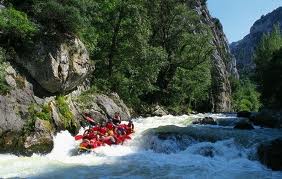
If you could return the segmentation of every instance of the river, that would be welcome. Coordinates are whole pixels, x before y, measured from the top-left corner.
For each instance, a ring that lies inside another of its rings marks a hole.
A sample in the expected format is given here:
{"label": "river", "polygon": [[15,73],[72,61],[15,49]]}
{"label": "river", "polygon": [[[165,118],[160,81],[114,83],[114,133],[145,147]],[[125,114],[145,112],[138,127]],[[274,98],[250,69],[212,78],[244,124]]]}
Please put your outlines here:
{"label": "river", "polygon": [[[21,178],[125,178],[123,177],[132,178],[224,178],[228,179],[237,178],[243,179],[260,178],[282,178],[282,172],[272,171],[261,164],[256,158],[255,150],[258,141],[282,136],[281,130],[256,128],[254,131],[241,131],[232,129],[231,123],[238,119],[233,115],[221,114],[197,114],[199,115],[170,116],[142,118],[137,118],[133,120],[135,125],[136,131],[131,140],[122,145],[102,147],[95,149],[95,152],[88,154],[74,155],[74,150],[78,144],[74,139],[67,131],[63,131],[54,136],[54,147],[51,153],[44,155],[35,154],[31,157],[17,156],[9,154],[0,154],[0,178],[20,177]],[[194,135],[199,135],[199,138],[190,138],[188,132],[186,138],[178,138],[174,136],[162,139],[155,135],[147,132],[151,129],[161,126],[172,125],[182,127],[190,126],[192,120],[199,117],[210,116],[218,120],[223,126],[206,126],[194,125],[189,128],[190,132]],[[217,140],[204,140],[204,135],[209,136],[214,136]],[[203,140],[199,140],[202,136]]]}

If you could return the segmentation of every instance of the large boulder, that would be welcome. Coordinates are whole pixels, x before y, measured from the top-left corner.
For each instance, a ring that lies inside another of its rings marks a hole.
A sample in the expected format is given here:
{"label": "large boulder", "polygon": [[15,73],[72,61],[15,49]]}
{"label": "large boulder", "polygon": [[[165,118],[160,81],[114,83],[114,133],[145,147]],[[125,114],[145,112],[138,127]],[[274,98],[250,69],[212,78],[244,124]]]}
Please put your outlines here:
{"label": "large boulder", "polygon": [[83,43],[77,38],[65,38],[62,40],[52,40],[50,39],[42,40],[36,43],[35,47],[31,50],[29,54],[23,54],[20,58],[16,58],[16,62],[22,65],[36,81],[38,83],[46,90],[52,93],[61,93],[72,90],[82,83],[90,72],[95,68],[90,62],[88,53]]}
{"label": "large boulder", "polygon": [[26,79],[17,72],[11,65],[7,64],[6,69],[6,76],[5,78],[7,83],[10,87],[9,93],[5,95],[0,95],[0,137],[8,132],[13,132],[17,133],[21,131],[24,125],[28,115],[28,108],[31,104],[35,102],[32,89],[32,85],[26,81]]}
{"label": "large boulder", "polygon": [[281,128],[282,126],[282,113],[281,111],[277,111],[269,110],[265,109],[255,115],[251,116],[250,120],[255,124],[253,125],[258,125],[262,127],[275,128]]}
{"label": "large boulder", "polygon": [[236,123],[234,127],[234,129],[249,130],[250,130],[254,129],[253,125],[249,122],[245,121],[241,121],[237,123]]}
{"label": "large boulder", "polygon": [[97,96],[96,97],[96,101],[98,106],[105,112],[107,116],[114,116],[115,111],[116,112],[119,112],[122,120],[126,120],[129,119],[130,115],[130,113],[128,109],[123,106],[117,105],[120,104],[114,101],[114,100],[109,97],[105,95],[99,95]]}
{"label": "large boulder", "polygon": [[130,112],[126,105],[124,103],[116,93],[113,93],[109,95],[99,94],[90,94],[83,96],[78,97],[76,101],[74,102],[74,106],[76,106],[77,112],[81,114],[85,112],[87,113],[97,121],[99,122],[104,121],[111,117],[113,117],[115,112],[119,112],[122,120],[128,120],[131,116]]}
{"label": "large boulder", "polygon": [[6,152],[24,155],[31,155],[34,153],[47,153],[51,151],[53,147],[53,138],[52,136],[54,131],[52,126],[50,122],[38,119],[35,123],[35,128],[33,132],[29,133],[24,133],[23,131],[19,132],[14,131],[10,131],[3,134],[0,139],[0,152]]}
{"label": "large boulder", "polygon": [[26,137],[24,142],[23,145],[24,153],[30,155],[33,153],[46,153],[50,152],[53,148],[53,139],[52,134],[53,136],[54,131],[53,127],[49,121],[41,120],[42,119],[37,119],[35,122],[35,131]]}
{"label": "large boulder", "polygon": [[151,113],[152,116],[164,116],[169,114],[168,111],[167,111],[162,107],[158,105],[157,105],[153,107]]}
{"label": "large boulder", "polygon": [[251,116],[251,112],[247,111],[239,111],[241,112],[237,112],[237,117],[239,117],[250,118]]}
{"label": "large boulder", "polygon": [[260,161],[268,167],[274,170],[282,170],[282,138],[279,138],[272,141],[267,142],[260,145],[257,150],[258,156]]}

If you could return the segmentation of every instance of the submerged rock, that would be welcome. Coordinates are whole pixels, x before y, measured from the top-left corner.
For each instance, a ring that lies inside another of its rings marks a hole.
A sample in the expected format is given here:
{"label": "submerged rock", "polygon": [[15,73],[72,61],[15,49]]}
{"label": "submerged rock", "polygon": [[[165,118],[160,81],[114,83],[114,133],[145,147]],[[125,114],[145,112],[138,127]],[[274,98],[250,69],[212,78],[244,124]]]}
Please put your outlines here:
{"label": "submerged rock", "polygon": [[279,138],[262,144],[258,147],[257,151],[258,155],[260,161],[268,167],[274,170],[282,170],[282,138]]}
{"label": "submerged rock", "polygon": [[249,130],[250,130],[254,129],[253,125],[250,123],[246,121],[241,121],[237,123],[234,127],[234,129]]}
{"label": "submerged rock", "polygon": [[281,128],[282,126],[282,113],[281,111],[263,110],[250,118],[251,121],[256,125],[263,126],[261,127],[276,128]]}
{"label": "submerged rock", "polygon": [[247,111],[241,111],[237,113],[237,117],[239,117],[250,118],[251,116],[251,112]]}
{"label": "submerged rock", "polygon": [[195,121],[194,120],[192,124],[196,124],[207,125],[217,125],[217,122],[211,117],[204,117],[206,118],[199,119]]}

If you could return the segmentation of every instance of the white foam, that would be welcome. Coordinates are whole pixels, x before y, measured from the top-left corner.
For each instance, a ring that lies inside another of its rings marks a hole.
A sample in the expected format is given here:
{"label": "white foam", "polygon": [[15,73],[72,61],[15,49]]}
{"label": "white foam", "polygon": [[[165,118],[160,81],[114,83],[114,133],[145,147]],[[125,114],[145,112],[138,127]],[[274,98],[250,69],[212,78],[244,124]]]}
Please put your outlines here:
{"label": "white foam", "polygon": [[[54,136],[54,147],[51,153],[46,155],[34,155],[31,157],[20,157],[8,154],[0,155],[0,178],[15,177],[22,177],[27,178],[31,177],[58,178],[97,178],[106,176],[110,177],[108,178],[126,176],[130,178],[146,178],[159,177],[176,178],[174,177],[185,178],[266,178],[270,176],[273,178],[282,178],[282,172],[274,172],[266,168],[257,161],[252,161],[247,158],[249,151],[237,145],[233,139],[215,142],[216,143],[206,142],[196,143],[190,146],[185,150],[169,154],[161,153],[157,153],[151,150],[146,150],[139,145],[145,130],[161,126],[170,125],[185,126],[191,123],[193,119],[204,117],[208,115],[217,118],[233,117],[232,115],[214,114],[198,114],[200,115],[182,116],[172,116],[141,118],[134,119],[136,131],[131,140],[122,145],[102,147],[95,149],[93,153],[75,156],[71,156],[71,151],[76,148],[78,144],[68,131],[63,131]],[[212,157],[205,156],[200,152],[207,148],[212,150]],[[170,145],[169,141],[163,141],[168,143],[164,145]]]}

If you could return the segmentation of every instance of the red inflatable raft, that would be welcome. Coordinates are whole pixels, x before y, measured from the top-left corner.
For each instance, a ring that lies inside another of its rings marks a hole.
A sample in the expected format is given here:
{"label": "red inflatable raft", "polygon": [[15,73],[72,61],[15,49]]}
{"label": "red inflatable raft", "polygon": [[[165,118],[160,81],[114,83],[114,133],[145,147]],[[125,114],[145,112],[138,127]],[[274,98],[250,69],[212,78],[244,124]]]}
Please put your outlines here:
{"label": "red inflatable raft", "polygon": [[79,151],[82,152],[86,151],[90,151],[98,147],[108,145],[121,145],[127,140],[131,139],[130,135],[133,133],[134,127],[133,123],[131,121],[127,124],[112,125],[114,124],[110,122],[106,123],[108,124],[103,124],[102,126],[98,124],[95,126],[84,131],[83,135],[79,135],[75,136],[75,140],[82,140],[82,141],[79,146]]}

